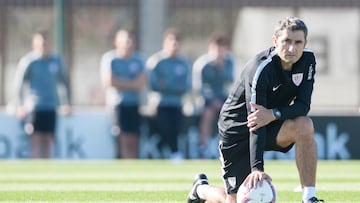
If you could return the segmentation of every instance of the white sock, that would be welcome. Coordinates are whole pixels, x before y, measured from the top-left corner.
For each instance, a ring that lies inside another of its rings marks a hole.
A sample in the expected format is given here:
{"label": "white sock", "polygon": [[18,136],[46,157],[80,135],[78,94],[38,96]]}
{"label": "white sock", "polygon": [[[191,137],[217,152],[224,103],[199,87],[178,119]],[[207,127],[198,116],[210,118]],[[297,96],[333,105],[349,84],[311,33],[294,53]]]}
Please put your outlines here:
{"label": "white sock", "polygon": [[304,187],[303,190],[302,198],[304,202],[307,202],[310,198],[315,197],[316,197],[316,192],[315,187]]}
{"label": "white sock", "polygon": [[196,192],[199,198],[203,200],[205,200],[204,191],[205,188],[209,186],[207,185],[199,185],[197,188]]}

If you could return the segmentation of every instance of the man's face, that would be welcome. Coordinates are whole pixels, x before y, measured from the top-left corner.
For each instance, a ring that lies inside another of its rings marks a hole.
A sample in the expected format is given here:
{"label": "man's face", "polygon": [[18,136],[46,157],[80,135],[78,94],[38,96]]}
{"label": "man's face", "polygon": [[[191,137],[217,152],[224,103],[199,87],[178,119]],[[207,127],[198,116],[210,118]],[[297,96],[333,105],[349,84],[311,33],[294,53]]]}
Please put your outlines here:
{"label": "man's face", "polygon": [[176,55],[179,49],[179,42],[176,36],[171,34],[170,34],[164,39],[163,46],[164,50],[171,56],[172,56]]}
{"label": "man's face", "polygon": [[222,59],[226,53],[227,49],[226,47],[222,45],[218,45],[214,43],[211,43],[209,46],[209,52],[212,57],[217,60],[218,59]]}
{"label": "man's face", "polygon": [[33,49],[37,52],[42,55],[47,55],[48,53],[48,45],[46,39],[43,35],[39,34],[35,34],[33,38],[33,43],[32,41],[33,47]]}
{"label": "man's face", "polygon": [[303,51],[304,47],[305,49],[306,41],[305,36],[303,31],[299,30],[294,31],[288,30],[283,30],[278,37],[274,36],[273,37],[273,42],[278,54],[282,61],[283,68],[287,69],[291,68],[291,66],[299,60],[302,55]]}
{"label": "man's face", "polygon": [[124,32],[120,32],[118,33],[117,34],[115,39],[115,43],[114,41],[116,47],[120,49],[128,49],[132,46],[132,42],[131,38],[128,33]]}

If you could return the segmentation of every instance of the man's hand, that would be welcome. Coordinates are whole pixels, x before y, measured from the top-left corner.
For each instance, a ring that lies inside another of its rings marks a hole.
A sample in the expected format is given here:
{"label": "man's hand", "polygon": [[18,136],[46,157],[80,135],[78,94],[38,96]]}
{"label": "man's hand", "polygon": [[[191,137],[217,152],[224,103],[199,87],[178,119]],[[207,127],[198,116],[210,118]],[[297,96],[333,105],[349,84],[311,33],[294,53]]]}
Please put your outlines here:
{"label": "man's hand", "polygon": [[60,114],[66,116],[67,116],[71,115],[72,111],[72,109],[70,105],[62,105],[64,106],[60,106],[59,111]]}
{"label": "man's hand", "polygon": [[262,181],[265,179],[271,182],[272,180],[270,176],[264,172],[260,171],[254,171],[248,175],[243,184],[249,184],[249,188],[256,188],[258,182],[261,184],[258,186],[262,186]]}
{"label": "man's hand", "polygon": [[24,119],[26,115],[26,112],[24,108],[20,106],[18,108],[17,106],[16,113],[16,117],[20,120]]}
{"label": "man's hand", "polygon": [[273,114],[271,109],[268,109],[260,105],[252,103],[249,104],[256,110],[250,114],[249,114],[247,118],[248,122],[247,126],[248,126],[251,132],[254,131],[258,130],[257,129],[267,125],[268,124],[274,120],[275,120],[275,118]]}

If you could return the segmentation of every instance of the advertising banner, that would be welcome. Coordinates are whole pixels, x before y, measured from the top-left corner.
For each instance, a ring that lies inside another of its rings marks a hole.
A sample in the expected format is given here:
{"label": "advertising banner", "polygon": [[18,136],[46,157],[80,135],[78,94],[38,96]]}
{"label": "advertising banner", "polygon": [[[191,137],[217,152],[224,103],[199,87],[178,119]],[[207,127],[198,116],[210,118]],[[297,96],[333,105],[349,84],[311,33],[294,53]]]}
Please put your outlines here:
{"label": "advertising banner", "polygon": [[[68,117],[59,117],[58,127],[55,142],[53,149],[53,158],[60,159],[112,159],[116,158],[116,136],[111,134],[111,118],[106,112],[99,110],[94,111],[84,111],[76,112],[72,115]],[[315,127],[315,137],[317,145],[319,159],[332,160],[337,160],[360,159],[360,116],[312,116]],[[21,123],[13,116],[0,111],[0,158],[4,159],[29,158],[29,136],[24,133]],[[141,129],[140,146],[140,158],[157,158],[170,157],[168,149],[158,149],[159,137],[153,130],[151,118],[145,118]],[[179,149],[182,153],[184,158],[194,159],[199,158],[198,141],[199,136],[197,127],[198,121],[198,117],[187,117],[186,124],[184,127],[183,133],[179,138]],[[265,152],[265,159],[295,159],[295,146],[294,148],[285,154],[277,152]],[[215,132],[209,141],[208,158],[218,158],[218,137]]]}

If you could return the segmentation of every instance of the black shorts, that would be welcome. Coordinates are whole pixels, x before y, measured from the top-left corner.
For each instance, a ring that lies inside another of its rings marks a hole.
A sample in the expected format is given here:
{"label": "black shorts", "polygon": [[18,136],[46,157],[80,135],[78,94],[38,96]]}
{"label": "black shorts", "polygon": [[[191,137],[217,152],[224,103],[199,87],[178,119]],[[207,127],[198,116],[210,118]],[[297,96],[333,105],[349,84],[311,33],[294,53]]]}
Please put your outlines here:
{"label": "black shorts", "polygon": [[138,134],[140,131],[141,117],[139,113],[139,107],[136,105],[131,106],[129,105],[123,105],[121,104],[116,106],[115,111],[115,124],[119,129],[121,132],[132,133]]}
{"label": "black shorts", "polygon": [[160,140],[159,147],[161,148],[165,146],[168,146],[172,152],[177,152],[178,150],[178,139],[180,135],[182,129],[183,121],[184,116],[183,118],[182,108],[178,106],[158,106],[157,110],[156,123],[156,129],[160,136]]}
{"label": "black shorts", "polygon": [[52,133],[52,135],[55,131],[56,123],[56,119],[57,115],[56,114],[56,110],[35,110],[31,112],[26,116],[25,123],[30,124],[33,126],[33,131],[35,132],[48,133]]}
{"label": "black shorts", "polygon": [[[220,159],[222,166],[223,174],[223,178],[225,183],[227,194],[235,194],[242,183],[246,178],[251,171],[250,160],[249,137],[246,138],[234,143],[226,143],[220,140],[219,147]],[[283,123],[284,122],[279,120],[269,124],[267,128],[267,134],[265,150],[268,151],[274,151],[287,152],[293,147],[293,143],[284,149],[276,144],[276,138],[279,131]]]}

